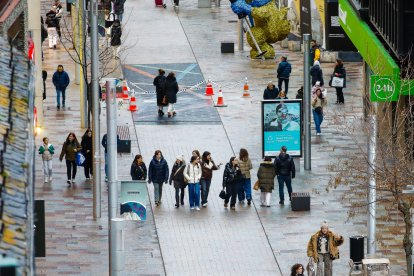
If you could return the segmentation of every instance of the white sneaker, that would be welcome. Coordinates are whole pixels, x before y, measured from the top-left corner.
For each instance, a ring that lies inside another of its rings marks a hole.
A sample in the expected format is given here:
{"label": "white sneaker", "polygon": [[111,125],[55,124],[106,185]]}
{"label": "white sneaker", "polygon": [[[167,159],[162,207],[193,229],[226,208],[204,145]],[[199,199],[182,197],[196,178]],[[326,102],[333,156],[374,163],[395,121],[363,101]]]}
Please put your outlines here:
{"label": "white sneaker", "polygon": [[198,211],[200,211],[200,208],[198,207],[194,208]]}
{"label": "white sneaker", "polygon": [[49,181],[51,182],[53,178],[51,177],[49,177]]}
{"label": "white sneaker", "polygon": [[44,183],[48,183],[48,179],[47,176],[44,180]]}
{"label": "white sneaker", "polygon": [[207,203],[205,203],[201,205],[204,207],[207,207]]}
{"label": "white sneaker", "polygon": [[321,136],[321,133],[316,133],[317,136]]}
{"label": "white sneaker", "polygon": [[191,207],[190,210],[194,210],[195,208],[196,207]]}
{"label": "white sneaker", "polygon": [[75,180],[73,179],[70,181],[73,183],[75,183]]}

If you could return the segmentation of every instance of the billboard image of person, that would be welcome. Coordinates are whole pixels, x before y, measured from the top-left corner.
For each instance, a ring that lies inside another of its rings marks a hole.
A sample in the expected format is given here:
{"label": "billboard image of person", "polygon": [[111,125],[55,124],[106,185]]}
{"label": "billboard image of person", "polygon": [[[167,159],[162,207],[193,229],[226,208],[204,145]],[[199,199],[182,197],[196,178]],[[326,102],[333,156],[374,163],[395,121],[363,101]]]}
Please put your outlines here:
{"label": "billboard image of person", "polygon": [[267,156],[274,157],[278,155],[281,146],[286,146],[289,150],[289,154],[292,156],[301,156],[302,153],[301,148],[301,100],[276,100],[272,101],[262,101],[262,127],[263,131],[262,135],[263,139],[263,156]]}

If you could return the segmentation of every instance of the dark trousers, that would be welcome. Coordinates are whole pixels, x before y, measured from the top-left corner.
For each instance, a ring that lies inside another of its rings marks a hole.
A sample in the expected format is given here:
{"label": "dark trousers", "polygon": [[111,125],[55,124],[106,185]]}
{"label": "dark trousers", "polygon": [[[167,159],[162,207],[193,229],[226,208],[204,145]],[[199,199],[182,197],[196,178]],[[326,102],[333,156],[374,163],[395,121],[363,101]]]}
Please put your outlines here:
{"label": "dark trousers", "polygon": [[93,175],[93,169],[91,165],[92,164],[87,164],[85,165],[84,166],[84,170],[85,176],[86,178],[90,178],[90,175]]}
{"label": "dark trousers", "polygon": [[236,203],[238,190],[239,188],[238,182],[234,182],[232,183],[228,183],[226,186],[226,193],[227,197],[226,197],[225,201],[226,205],[230,200],[230,207],[234,207]]}
{"label": "dark trousers", "polygon": [[288,77],[287,79],[285,78],[278,78],[278,85],[279,93],[282,89],[282,85],[283,81],[285,85],[285,90],[284,90],[287,97],[288,91],[288,87],[289,81]]}
{"label": "dark trousers", "polygon": [[[176,205],[179,205],[181,203],[182,206],[184,203],[184,198],[185,188],[175,188],[175,193]],[[180,193],[181,190],[181,195]]]}
{"label": "dark trousers", "polygon": [[207,199],[208,199],[209,191],[211,183],[211,179],[202,179],[200,180],[201,186],[201,204],[204,204],[208,202]]}
{"label": "dark trousers", "polygon": [[292,191],[291,180],[291,176],[286,176],[278,175],[277,177],[279,185],[279,197],[281,201],[284,201],[284,184],[285,182],[288,190],[289,198],[291,198]]}
{"label": "dark trousers", "polygon": [[336,87],[337,103],[344,103],[343,88],[337,87]]}
{"label": "dark trousers", "polygon": [[67,174],[67,178],[68,180],[75,179],[77,170],[77,166],[75,161],[66,160]]}

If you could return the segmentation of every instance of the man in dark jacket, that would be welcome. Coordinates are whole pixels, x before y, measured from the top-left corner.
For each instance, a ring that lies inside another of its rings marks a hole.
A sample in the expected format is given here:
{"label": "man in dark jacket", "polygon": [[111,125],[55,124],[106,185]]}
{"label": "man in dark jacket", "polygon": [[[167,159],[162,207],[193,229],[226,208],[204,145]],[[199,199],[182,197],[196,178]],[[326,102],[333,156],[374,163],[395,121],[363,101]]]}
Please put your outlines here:
{"label": "man in dark jacket", "polygon": [[120,22],[122,22],[124,10],[124,4],[126,0],[112,0],[113,5],[114,9],[114,13],[116,14],[117,18]]}
{"label": "man in dark jacket", "polygon": [[321,68],[320,67],[320,63],[319,61],[315,61],[314,64],[311,69],[310,72],[312,84],[313,87],[318,81],[320,82],[320,86],[324,86],[323,76],[323,72]]}
{"label": "man in dark jacket", "polygon": [[68,75],[64,70],[62,65],[58,65],[57,71],[53,74],[52,80],[54,85],[56,89],[57,97],[57,109],[60,109],[60,99],[61,93],[63,98],[62,103],[63,107],[65,107],[65,95],[66,89],[70,82],[70,79]]}
{"label": "man in dark jacket", "polygon": [[163,107],[165,104],[163,101],[165,94],[165,81],[166,83],[165,71],[162,69],[158,69],[159,74],[158,76],[154,78],[153,84],[156,88],[156,92],[158,111],[158,115],[160,116],[164,116]]}
{"label": "man in dark jacket", "polygon": [[286,183],[289,195],[290,201],[291,199],[292,190],[291,181],[295,177],[295,167],[294,163],[293,158],[289,156],[290,155],[286,153],[288,149],[284,146],[282,146],[279,156],[275,159],[274,164],[276,171],[278,181],[279,185],[279,197],[280,199],[279,204],[284,204],[284,183]]}
{"label": "man in dark jacket", "polygon": [[158,206],[161,204],[163,183],[167,184],[169,176],[169,170],[168,165],[165,159],[164,159],[160,150],[156,150],[153,158],[150,163],[148,173],[148,183],[153,183],[154,187],[154,197],[155,205]]}
{"label": "man in dark jacket", "polygon": [[277,72],[278,84],[278,88],[280,92],[282,89],[282,84],[284,81],[285,85],[285,93],[287,97],[288,92],[289,76],[290,78],[291,69],[291,65],[288,61],[287,63],[287,56],[282,56],[281,59],[281,61],[278,66]]}
{"label": "man in dark jacket", "polygon": [[115,59],[119,59],[119,54],[121,42],[122,30],[120,22],[118,19],[115,19],[111,27],[111,45],[113,49],[113,54],[115,58]]}
{"label": "man in dark jacket", "polygon": [[267,86],[268,87],[264,90],[263,99],[266,100],[271,100],[276,99],[279,93],[279,91],[272,82],[273,81],[270,81]]}

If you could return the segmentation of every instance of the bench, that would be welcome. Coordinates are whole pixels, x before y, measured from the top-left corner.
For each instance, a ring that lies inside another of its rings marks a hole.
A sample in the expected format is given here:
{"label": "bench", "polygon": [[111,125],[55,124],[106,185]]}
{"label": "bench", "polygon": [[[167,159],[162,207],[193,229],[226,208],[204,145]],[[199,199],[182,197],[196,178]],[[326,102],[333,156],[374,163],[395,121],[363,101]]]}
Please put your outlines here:
{"label": "bench", "polygon": [[131,139],[129,129],[129,127],[125,125],[121,126],[117,126],[117,134],[119,138],[119,140],[117,144],[117,149],[118,153],[131,153]]}

